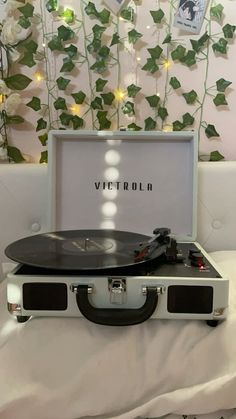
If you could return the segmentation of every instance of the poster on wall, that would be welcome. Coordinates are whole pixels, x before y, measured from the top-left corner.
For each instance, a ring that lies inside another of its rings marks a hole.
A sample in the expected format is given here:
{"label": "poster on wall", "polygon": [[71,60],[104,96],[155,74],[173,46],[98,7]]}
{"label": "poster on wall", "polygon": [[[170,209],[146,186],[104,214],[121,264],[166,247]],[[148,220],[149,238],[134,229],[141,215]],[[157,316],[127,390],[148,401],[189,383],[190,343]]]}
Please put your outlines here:
{"label": "poster on wall", "polygon": [[180,28],[185,31],[192,32],[197,34],[200,32],[206,11],[206,7],[208,2],[207,0],[179,0],[179,4],[177,8],[174,20],[174,26]]}
{"label": "poster on wall", "polygon": [[118,14],[123,7],[127,5],[130,1],[131,0],[103,0],[103,2],[114,14]]}

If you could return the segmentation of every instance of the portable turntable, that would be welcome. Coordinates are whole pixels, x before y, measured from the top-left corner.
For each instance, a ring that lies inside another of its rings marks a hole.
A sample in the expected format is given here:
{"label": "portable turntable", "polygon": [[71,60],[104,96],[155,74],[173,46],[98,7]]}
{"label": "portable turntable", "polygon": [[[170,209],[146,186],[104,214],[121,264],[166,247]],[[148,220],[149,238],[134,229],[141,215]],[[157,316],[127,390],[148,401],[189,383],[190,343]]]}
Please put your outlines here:
{"label": "portable turntable", "polygon": [[196,241],[197,163],[197,135],[193,132],[135,132],[51,131],[49,136],[48,165],[50,231],[13,242],[6,248],[6,255],[18,263],[14,271],[8,274],[8,309],[20,321],[25,321],[31,316],[51,316],[84,317],[98,324],[122,326],[140,323],[150,318],[165,319],[201,319],[213,326],[226,317],[228,302],[228,281],[212,260]]}

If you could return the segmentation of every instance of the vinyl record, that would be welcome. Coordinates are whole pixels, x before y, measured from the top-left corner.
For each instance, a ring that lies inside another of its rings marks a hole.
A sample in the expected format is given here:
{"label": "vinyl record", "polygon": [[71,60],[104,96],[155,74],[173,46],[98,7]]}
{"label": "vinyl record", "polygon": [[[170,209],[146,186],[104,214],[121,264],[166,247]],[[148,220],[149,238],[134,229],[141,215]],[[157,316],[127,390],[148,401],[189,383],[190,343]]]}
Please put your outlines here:
{"label": "vinyl record", "polygon": [[[7,257],[22,264],[33,266],[41,268],[65,270],[78,270],[87,271],[130,266],[133,265],[139,265],[146,262],[145,260],[135,261],[135,255],[140,247],[149,242],[150,237],[140,234],[114,230],[67,230],[36,235],[19,240],[9,245],[5,251]],[[163,249],[159,249],[159,254],[163,253]]]}

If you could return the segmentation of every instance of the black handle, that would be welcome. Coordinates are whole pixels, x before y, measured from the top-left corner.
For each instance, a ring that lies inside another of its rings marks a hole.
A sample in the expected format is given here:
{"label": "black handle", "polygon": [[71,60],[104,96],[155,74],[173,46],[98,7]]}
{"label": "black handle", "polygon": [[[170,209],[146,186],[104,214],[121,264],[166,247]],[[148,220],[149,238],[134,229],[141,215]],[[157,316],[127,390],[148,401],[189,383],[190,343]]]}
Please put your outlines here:
{"label": "black handle", "polygon": [[77,287],[76,296],[77,304],[80,311],[87,319],[95,323],[104,325],[117,326],[125,326],[138,324],[143,322],[148,319],[152,315],[156,308],[158,301],[158,293],[156,287],[146,287],[146,300],[143,306],[137,309],[110,309],[96,308],[90,304],[88,296],[88,285],[78,285]]}

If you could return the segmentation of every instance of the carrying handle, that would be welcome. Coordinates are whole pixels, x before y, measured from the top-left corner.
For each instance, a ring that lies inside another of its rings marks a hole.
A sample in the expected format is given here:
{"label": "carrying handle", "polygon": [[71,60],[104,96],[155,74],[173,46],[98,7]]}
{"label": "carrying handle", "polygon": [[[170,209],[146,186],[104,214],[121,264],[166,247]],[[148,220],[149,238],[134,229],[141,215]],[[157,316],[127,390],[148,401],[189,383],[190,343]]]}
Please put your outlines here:
{"label": "carrying handle", "polygon": [[137,309],[112,309],[96,308],[90,304],[88,293],[89,285],[78,285],[76,291],[76,299],[78,307],[82,315],[89,320],[95,323],[103,325],[116,326],[126,326],[138,324],[143,322],[150,318],[157,306],[158,300],[158,291],[156,287],[146,287],[146,300],[143,306]]}

